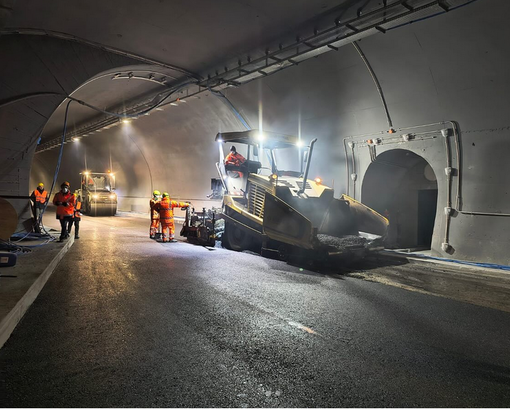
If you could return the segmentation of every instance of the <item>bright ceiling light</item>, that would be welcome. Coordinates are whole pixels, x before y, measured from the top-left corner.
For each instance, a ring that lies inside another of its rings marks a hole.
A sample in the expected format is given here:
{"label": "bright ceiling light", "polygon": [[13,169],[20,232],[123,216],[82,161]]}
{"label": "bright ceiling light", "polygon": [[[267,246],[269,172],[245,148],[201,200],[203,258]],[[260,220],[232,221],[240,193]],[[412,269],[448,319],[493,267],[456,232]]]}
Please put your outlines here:
{"label": "bright ceiling light", "polygon": [[302,140],[298,140],[297,145],[298,147],[302,147],[304,146],[304,142]]}
{"label": "bright ceiling light", "polygon": [[123,118],[125,119],[122,119],[122,123],[127,124],[128,124],[132,121],[131,120],[127,118]]}
{"label": "bright ceiling light", "polygon": [[259,133],[257,137],[258,141],[262,142],[263,141],[264,141],[266,136],[263,132],[259,132]]}

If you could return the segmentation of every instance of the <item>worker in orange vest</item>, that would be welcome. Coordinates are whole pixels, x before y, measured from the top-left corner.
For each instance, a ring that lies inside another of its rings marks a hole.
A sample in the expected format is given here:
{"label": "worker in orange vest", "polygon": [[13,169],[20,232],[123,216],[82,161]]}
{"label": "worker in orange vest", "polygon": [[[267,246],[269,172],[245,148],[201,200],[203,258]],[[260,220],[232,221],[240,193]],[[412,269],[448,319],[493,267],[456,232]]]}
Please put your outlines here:
{"label": "worker in orange vest", "polygon": [[37,188],[34,190],[30,196],[30,199],[33,203],[32,208],[34,219],[34,229],[36,233],[41,233],[42,219],[42,211],[44,210],[45,206],[49,199],[48,192],[44,188],[44,183],[39,183]]}
{"label": "worker in orange vest", "polygon": [[68,227],[68,235],[70,235],[73,224],[74,222],[75,230],[75,239],[79,239],[79,227],[81,219],[81,210],[82,206],[81,197],[74,193],[75,199],[75,203],[74,208],[73,217]]}
{"label": "worker in orange vest", "polygon": [[155,209],[155,205],[161,200],[161,193],[157,190],[153,190],[153,197],[150,201],[150,213],[151,217],[150,234],[150,239],[155,239],[159,229],[160,225],[160,216],[159,212]]}
{"label": "worker in orange vest", "polygon": [[[244,164],[246,160],[241,154],[237,153],[236,148],[234,145],[232,145],[229,154],[226,156],[225,161],[225,165],[229,165],[237,167],[239,167],[243,164]],[[243,177],[243,173],[238,171],[231,170],[227,170],[227,174],[231,177],[236,178],[241,178]]]}
{"label": "worker in orange vest", "polygon": [[[162,196],[162,200],[155,204],[155,209],[159,212],[160,216],[160,220],[162,229],[162,242],[177,242],[174,237],[175,229],[173,210],[175,207],[186,208],[189,206],[189,202],[181,202],[175,201],[170,199],[169,194],[165,192]],[[166,233],[169,229],[169,235]]]}
{"label": "worker in orange vest", "polygon": [[69,236],[68,230],[74,214],[75,197],[70,191],[70,186],[69,182],[64,182],[61,186],[61,190],[54,195],[53,204],[57,206],[56,218],[60,221],[61,226],[61,230],[60,241],[66,240]]}

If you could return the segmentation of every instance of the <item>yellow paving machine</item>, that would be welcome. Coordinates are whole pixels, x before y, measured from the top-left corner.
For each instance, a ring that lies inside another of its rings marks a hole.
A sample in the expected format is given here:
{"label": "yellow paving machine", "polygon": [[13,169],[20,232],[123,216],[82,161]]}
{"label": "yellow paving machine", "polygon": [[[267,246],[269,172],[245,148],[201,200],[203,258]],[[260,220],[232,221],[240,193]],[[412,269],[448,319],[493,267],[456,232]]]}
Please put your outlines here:
{"label": "yellow paving machine", "polygon": [[[388,220],[373,210],[344,194],[335,199],[333,189],[324,185],[321,179],[308,179],[315,139],[306,147],[297,136],[251,130],[249,131],[220,133],[215,137],[219,147],[220,160],[216,165],[223,188],[223,200],[221,212],[214,215],[213,227],[219,218],[224,220],[223,231],[209,229],[209,238],[221,239],[224,247],[237,251],[248,250],[260,251],[264,255],[277,256],[284,260],[294,256],[316,259],[327,259],[332,257],[357,258],[365,256],[369,251],[382,248],[382,240],[387,231]],[[224,165],[224,145],[245,146],[246,161],[240,166]],[[207,224],[204,215],[208,213],[204,210],[201,214],[203,227]]]}

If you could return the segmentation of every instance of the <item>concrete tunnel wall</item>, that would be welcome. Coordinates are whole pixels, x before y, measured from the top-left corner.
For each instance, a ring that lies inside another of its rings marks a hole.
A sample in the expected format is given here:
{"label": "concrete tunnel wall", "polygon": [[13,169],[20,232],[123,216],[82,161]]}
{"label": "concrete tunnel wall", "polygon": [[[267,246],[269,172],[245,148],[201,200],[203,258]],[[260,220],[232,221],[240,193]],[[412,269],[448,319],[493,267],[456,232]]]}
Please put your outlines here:
{"label": "concrete tunnel wall", "polygon": [[[452,119],[460,124],[462,151],[462,204],[466,210],[495,213],[510,213],[506,176],[510,170],[507,159],[509,130],[510,82],[507,77],[510,61],[506,40],[510,35],[505,16],[510,12],[510,3],[494,0],[487,0],[411,25],[365,39],[360,44],[381,82],[395,127],[413,126]],[[253,127],[258,127],[259,101],[263,104],[263,129],[296,134],[300,127],[304,139],[319,138],[310,176],[321,175],[328,184],[334,178],[337,195],[346,189],[342,139],[347,136],[382,131],[388,128],[383,108],[369,73],[354,48],[348,46],[269,77],[226,92],[233,104],[246,115]],[[215,176],[214,163],[217,159],[217,149],[212,142],[216,131],[244,129],[221,101],[211,95],[135,120],[136,140],[151,164],[154,186],[167,184],[172,194],[184,199],[208,193],[210,178]],[[446,206],[444,141],[438,138],[405,146],[426,159],[438,177],[438,210],[432,244],[434,254],[453,258],[510,264],[508,253],[510,218],[495,216],[477,216],[455,213],[450,226],[450,252],[441,250],[445,225],[441,210]],[[119,173],[119,188],[133,196],[148,196],[150,181],[140,154],[122,139],[119,126],[82,140],[87,149],[87,158],[106,158],[105,145],[95,143],[109,137],[114,167]],[[83,161],[71,151],[78,148],[68,144],[60,175],[74,175],[81,171]],[[40,173],[51,174],[57,150],[37,155],[32,175],[38,178]],[[366,150],[356,152],[358,159],[358,179],[356,197],[360,198],[364,175],[370,163]],[[120,182],[129,180],[126,187]]]}
{"label": "concrete tunnel wall", "polygon": [[[112,68],[134,64],[136,61],[107,53],[101,50],[66,41],[40,37],[20,36],[0,36],[0,126],[0,196],[6,197],[18,214],[20,222],[17,228],[28,227],[30,223],[22,225],[30,215],[27,196],[33,187],[29,187],[29,177],[34,152],[39,135],[48,119],[63,100],[65,95],[70,94],[81,84],[96,74]],[[12,101],[38,92],[44,95],[16,102]]]}

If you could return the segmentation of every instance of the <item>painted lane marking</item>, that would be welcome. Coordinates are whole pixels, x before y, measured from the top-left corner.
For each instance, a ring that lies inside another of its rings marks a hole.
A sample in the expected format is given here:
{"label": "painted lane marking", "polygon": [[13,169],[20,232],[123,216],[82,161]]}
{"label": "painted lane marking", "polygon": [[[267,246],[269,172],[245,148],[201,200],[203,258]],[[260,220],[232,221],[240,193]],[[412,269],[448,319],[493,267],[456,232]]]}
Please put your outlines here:
{"label": "painted lane marking", "polygon": [[302,330],[308,333],[318,335],[315,331],[310,328],[303,325],[297,322],[291,321],[289,321],[288,324],[294,327]]}

